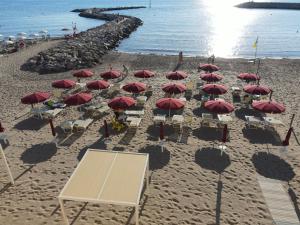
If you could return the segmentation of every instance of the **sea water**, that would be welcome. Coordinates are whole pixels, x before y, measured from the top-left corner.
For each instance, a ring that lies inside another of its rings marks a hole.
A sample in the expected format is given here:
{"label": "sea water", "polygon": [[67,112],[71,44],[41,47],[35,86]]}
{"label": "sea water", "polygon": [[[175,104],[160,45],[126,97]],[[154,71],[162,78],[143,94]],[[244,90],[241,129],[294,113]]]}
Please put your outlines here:
{"label": "sea water", "polygon": [[[114,12],[141,18],[144,24],[131,34],[130,38],[123,40],[118,48],[119,51],[138,53],[173,54],[183,51],[184,55],[196,55],[207,56],[213,54],[218,57],[253,57],[256,50],[259,57],[288,57],[295,58],[300,57],[300,11],[293,10],[240,9],[233,6],[244,1],[241,0],[126,0],[7,0],[0,0],[0,34],[6,36],[24,32],[28,34],[37,33],[41,30],[48,30],[51,36],[61,36],[72,32],[72,22],[81,31],[101,25],[104,21],[79,17],[77,13],[69,12],[76,8],[132,6],[144,6],[148,8],[119,11]],[[258,36],[257,48],[252,47]],[[67,27],[70,31],[61,31]],[[291,0],[283,2],[299,2]]]}

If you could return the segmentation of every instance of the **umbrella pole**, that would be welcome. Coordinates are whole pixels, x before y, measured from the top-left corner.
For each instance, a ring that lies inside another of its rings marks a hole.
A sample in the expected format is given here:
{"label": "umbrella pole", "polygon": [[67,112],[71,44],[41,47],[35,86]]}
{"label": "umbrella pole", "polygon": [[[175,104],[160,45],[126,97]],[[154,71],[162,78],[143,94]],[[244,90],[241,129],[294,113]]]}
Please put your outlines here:
{"label": "umbrella pole", "polygon": [[291,120],[290,124],[290,128],[291,128],[295,117],[295,114],[293,114]]}

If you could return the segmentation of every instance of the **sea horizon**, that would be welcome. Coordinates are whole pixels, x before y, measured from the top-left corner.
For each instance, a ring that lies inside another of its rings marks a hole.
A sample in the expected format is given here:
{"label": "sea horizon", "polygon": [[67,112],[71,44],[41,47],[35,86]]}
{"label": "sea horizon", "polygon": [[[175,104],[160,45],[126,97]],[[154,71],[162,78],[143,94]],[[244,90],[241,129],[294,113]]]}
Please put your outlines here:
{"label": "sea horizon", "polygon": [[[294,10],[273,10],[251,9],[240,9],[233,6],[244,1],[238,0],[230,0],[225,2],[220,0],[190,0],[185,2],[168,0],[160,1],[156,0],[148,1],[131,0],[127,1],[102,1],[90,0],[82,2],[78,0],[61,2],[56,0],[50,6],[48,0],[16,0],[12,2],[4,0],[5,6],[0,9],[0,33],[4,36],[15,35],[20,32],[25,32],[29,35],[46,29],[52,37],[60,37],[71,32],[72,23],[76,25],[80,32],[104,24],[105,21],[83,18],[70,11],[76,8],[88,8],[99,7],[103,8],[125,6],[144,6],[148,8],[107,12],[135,16],[143,20],[144,24],[131,34],[129,38],[122,40],[117,50],[121,52],[132,53],[168,55],[175,55],[182,50],[185,56],[201,56],[205,57],[213,54],[217,57],[228,58],[253,58],[256,50],[259,58],[300,58],[300,27],[297,22],[300,17],[300,11]],[[30,10],[23,10],[21,5],[33,5]],[[254,43],[258,36],[257,49],[253,48]],[[299,2],[297,1],[279,1],[283,2]],[[67,32],[61,30],[68,27]]]}

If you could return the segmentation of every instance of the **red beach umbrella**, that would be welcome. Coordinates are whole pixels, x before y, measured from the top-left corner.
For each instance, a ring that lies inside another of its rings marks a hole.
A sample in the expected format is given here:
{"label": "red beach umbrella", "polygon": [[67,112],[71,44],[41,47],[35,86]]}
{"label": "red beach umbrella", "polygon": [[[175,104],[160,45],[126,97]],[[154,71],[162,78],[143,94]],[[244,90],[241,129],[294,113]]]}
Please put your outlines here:
{"label": "red beach umbrella", "polygon": [[275,113],[273,114],[281,113],[285,111],[285,109],[284,105],[281,104],[276,102],[277,101],[269,100],[265,100],[263,101],[253,101],[252,106],[254,109],[267,113]]}
{"label": "red beach umbrella", "polygon": [[76,77],[81,78],[85,78],[93,76],[93,72],[87,69],[82,69],[84,70],[80,70],[73,73],[73,76]]}
{"label": "red beach umbrella", "polygon": [[165,84],[162,88],[163,91],[167,93],[173,94],[177,94],[182,93],[187,89],[185,85],[181,83],[168,83],[170,84]]}
{"label": "red beach umbrella", "polygon": [[228,129],[227,124],[224,124],[223,130],[222,141],[224,143],[226,143],[227,139]]}
{"label": "red beach umbrella", "polygon": [[73,88],[76,84],[76,82],[72,80],[69,80],[66,79],[62,80],[57,80],[53,82],[52,83],[52,87],[56,88],[67,89]]}
{"label": "red beach umbrella", "polygon": [[155,74],[155,73],[149,70],[138,70],[140,71],[136,71],[134,74],[135,77],[142,78],[149,78],[154,76]]}
{"label": "red beach umbrella", "polygon": [[73,95],[72,95],[68,97],[64,100],[65,104],[70,105],[79,105],[84,104],[90,101],[91,101],[92,97],[92,95],[87,93],[78,93]]}
{"label": "red beach umbrella", "polygon": [[91,81],[86,84],[88,85],[86,85],[88,89],[95,90],[99,90],[108,88],[110,85],[107,81],[101,80],[94,80],[96,81]]}
{"label": "red beach umbrella", "polygon": [[260,85],[247,85],[243,88],[245,92],[253,95],[266,95],[270,93],[271,91],[271,89],[266,86]]}
{"label": "red beach umbrella", "polygon": [[205,108],[212,112],[220,114],[224,114],[232,112],[234,110],[234,106],[231,104],[223,100],[219,99],[220,100],[213,100],[207,101],[204,105]]}
{"label": "red beach umbrella", "polygon": [[289,140],[291,136],[291,134],[293,130],[293,129],[291,126],[288,131],[285,139],[282,143],[283,146],[288,146],[289,144]]}
{"label": "red beach umbrella", "polygon": [[209,82],[215,82],[219,81],[223,79],[223,76],[222,76],[218,74],[212,73],[208,73],[204,74],[201,74],[200,77],[202,80]]}
{"label": "red beach umbrella", "polygon": [[128,92],[133,93],[138,93],[142,92],[146,90],[146,85],[144,83],[138,82],[131,82],[133,83],[129,83],[123,86],[122,89]]}
{"label": "red beach umbrella", "polygon": [[217,66],[213,64],[202,64],[201,66],[200,64],[198,68],[204,71],[212,73],[211,72],[219,71],[217,70],[221,69]]}
{"label": "red beach umbrella", "polygon": [[242,73],[237,76],[239,79],[246,80],[247,82],[252,81],[256,81],[260,80],[260,78],[257,74],[251,73]]}
{"label": "red beach umbrella", "polygon": [[112,69],[110,70],[100,74],[101,77],[106,80],[113,79],[117,78],[121,76],[121,72],[117,70],[112,70]]}
{"label": "red beach umbrella", "polygon": [[202,88],[202,90],[208,94],[211,94],[218,95],[226,93],[228,89],[226,86],[218,84],[205,84]]}
{"label": "red beach umbrella", "polygon": [[21,101],[24,104],[33,104],[37,103],[42,102],[50,98],[51,94],[50,94],[46,92],[35,92],[22,98]]}
{"label": "red beach umbrella", "polygon": [[113,99],[109,101],[108,106],[111,108],[115,110],[124,110],[136,104],[136,102],[133,98],[129,97],[121,96],[123,97],[116,97]]}
{"label": "red beach umbrella", "polygon": [[178,99],[174,98],[161,98],[163,99],[159,99],[156,103],[156,106],[161,109],[170,110],[174,110],[183,108],[185,104],[184,102]]}
{"label": "red beach umbrella", "polygon": [[185,72],[181,71],[173,71],[175,72],[170,72],[166,75],[167,79],[174,80],[180,80],[184,79],[188,76]]}

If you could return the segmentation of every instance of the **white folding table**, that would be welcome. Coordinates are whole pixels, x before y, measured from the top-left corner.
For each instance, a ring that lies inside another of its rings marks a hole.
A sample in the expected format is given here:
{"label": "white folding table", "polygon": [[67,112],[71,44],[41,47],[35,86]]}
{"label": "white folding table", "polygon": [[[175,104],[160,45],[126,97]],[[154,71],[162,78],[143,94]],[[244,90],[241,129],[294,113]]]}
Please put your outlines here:
{"label": "white folding table", "polygon": [[69,224],[65,211],[63,201],[68,200],[96,203],[130,206],[135,208],[135,217],[136,225],[138,225],[139,205],[145,177],[146,179],[146,188],[149,183],[149,159],[148,154],[125,152],[109,151],[111,152],[93,149],[89,149],[85,154],[58,197],[63,218],[66,224]]}

